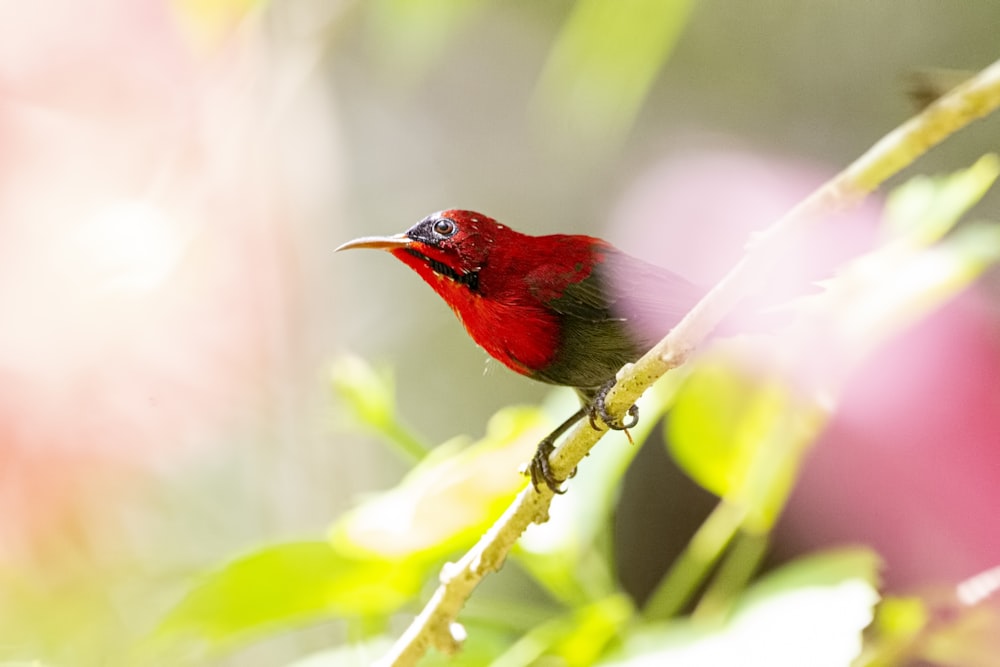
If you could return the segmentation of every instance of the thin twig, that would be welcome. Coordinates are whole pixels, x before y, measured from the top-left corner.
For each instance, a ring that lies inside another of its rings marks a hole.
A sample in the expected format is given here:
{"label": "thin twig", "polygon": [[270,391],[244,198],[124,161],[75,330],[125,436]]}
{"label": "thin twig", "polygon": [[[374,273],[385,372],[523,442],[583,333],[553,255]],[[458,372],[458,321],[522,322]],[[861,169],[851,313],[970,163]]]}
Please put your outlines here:
{"label": "thin twig", "polygon": [[[757,277],[765,272],[780,249],[778,241],[822,215],[855,203],[951,134],[1000,107],[1000,61],[996,62],[881,139],[866,153],[758,236],[741,261],[700,301],[664,339],[634,364],[623,369],[607,401],[611,414],[622,416],[657,379],[673,368],[680,366],[751,288]],[[431,645],[449,654],[459,649],[464,631],[455,619],[473,590],[488,573],[498,569],[523,531],[533,522],[546,522],[553,493],[544,487],[537,492],[528,484],[506,512],[462,559],[441,569],[441,586],[379,665],[398,667],[415,665]],[[606,431],[593,429],[583,419],[551,457],[554,473],[564,475],[575,468]]]}

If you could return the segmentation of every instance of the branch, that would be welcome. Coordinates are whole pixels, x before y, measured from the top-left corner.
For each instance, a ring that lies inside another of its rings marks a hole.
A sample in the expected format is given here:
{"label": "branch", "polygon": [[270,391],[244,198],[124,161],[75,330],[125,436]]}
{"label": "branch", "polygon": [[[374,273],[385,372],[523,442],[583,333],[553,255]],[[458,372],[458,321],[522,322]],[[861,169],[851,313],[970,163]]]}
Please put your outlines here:
{"label": "branch", "polygon": [[[780,253],[780,242],[792,231],[804,227],[822,215],[857,202],[941,141],[975,120],[984,117],[1000,106],[1000,61],[996,62],[881,139],[857,160],[756,237],[741,261],[654,347],[635,363],[622,369],[606,402],[612,415],[623,415],[656,380],[673,368],[680,366],[745,295]],[[425,607],[378,665],[397,667],[415,665],[431,645],[449,654],[459,650],[465,632],[455,619],[478,583],[490,572],[498,570],[520,535],[532,523],[546,522],[553,493],[543,486],[537,493],[529,484],[479,542],[456,563],[445,564],[440,574],[441,584]],[[594,429],[583,419],[550,458],[555,475],[563,477],[576,467],[606,431]]]}

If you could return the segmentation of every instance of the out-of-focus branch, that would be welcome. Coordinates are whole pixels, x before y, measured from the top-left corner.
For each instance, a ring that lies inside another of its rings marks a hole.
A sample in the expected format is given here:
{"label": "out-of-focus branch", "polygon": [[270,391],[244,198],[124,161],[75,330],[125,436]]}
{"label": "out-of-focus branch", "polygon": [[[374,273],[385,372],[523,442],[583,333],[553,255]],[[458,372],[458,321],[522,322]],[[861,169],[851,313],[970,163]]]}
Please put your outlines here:
{"label": "out-of-focus branch", "polygon": [[[673,368],[681,365],[766,272],[780,252],[780,242],[789,233],[824,215],[858,201],[944,139],[1000,106],[1000,61],[995,62],[877,142],[866,153],[758,236],[740,262],[704,297],[666,337],[634,364],[623,369],[607,401],[611,414],[621,415],[659,378]],[[533,522],[545,522],[553,494],[544,486],[537,492],[528,484],[507,511],[459,562],[447,564],[441,571],[441,584],[423,610],[379,664],[392,667],[414,665],[431,645],[449,654],[459,649],[465,632],[455,619],[473,590],[487,574],[498,569],[523,531]],[[592,429],[584,419],[568,436],[552,457],[553,471],[562,477],[575,468],[606,431]]]}

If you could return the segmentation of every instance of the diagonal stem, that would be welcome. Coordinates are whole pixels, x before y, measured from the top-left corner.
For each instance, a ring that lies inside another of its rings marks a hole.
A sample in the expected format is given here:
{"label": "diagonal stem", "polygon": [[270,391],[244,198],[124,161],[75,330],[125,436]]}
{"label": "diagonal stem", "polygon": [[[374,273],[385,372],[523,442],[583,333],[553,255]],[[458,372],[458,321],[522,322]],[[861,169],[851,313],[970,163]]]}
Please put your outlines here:
{"label": "diagonal stem", "polygon": [[[645,390],[668,371],[681,365],[743,297],[781,250],[778,241],[822,215],[857,202],[938,143],[975,120],[992,113],[1000,104],[1000,61],[997,61],[878,141],[871,149],[760,234],[739,263],[700,301],[666,337],[639,360],[619,372],[618,382],[608,395],[607,406],[611,415],[623,416]],[[483,577],[499,568],[522,532],[533,522],[545,522],[554,493],[546,487],[536,492],[528,484],[500,519],[460,561],[442,568],[441,584],[428,603],[379,664],[386,667],[415,665],[431,645],[449,653],[459,650],[463,631],[457,624],[457,614]],[[564,477],[576,467],[606,431],[597,431],[585,423],[576,426],[552,457],[553,472]]]}

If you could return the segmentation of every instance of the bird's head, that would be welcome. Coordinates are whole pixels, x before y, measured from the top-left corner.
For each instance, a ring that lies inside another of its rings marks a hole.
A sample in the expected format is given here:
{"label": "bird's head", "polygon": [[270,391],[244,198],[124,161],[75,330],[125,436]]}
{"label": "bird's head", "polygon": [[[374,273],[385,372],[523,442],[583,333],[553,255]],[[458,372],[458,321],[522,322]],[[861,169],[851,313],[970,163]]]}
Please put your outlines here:
{"label": "bird's head", "polygon": [[509,243],[509,237],[520,235],[487,216],[468,210],[444,210],[427,216],[405,232],[396,235],[364,237],[350,241],[338,247],[336,251],[359,248],[370,248],[387,250],[412,268],[435,288],[449,289],[452,284],[465,286],[475,292],[478,288],[479,273],[486,265],[490,253],[498,244]]}

